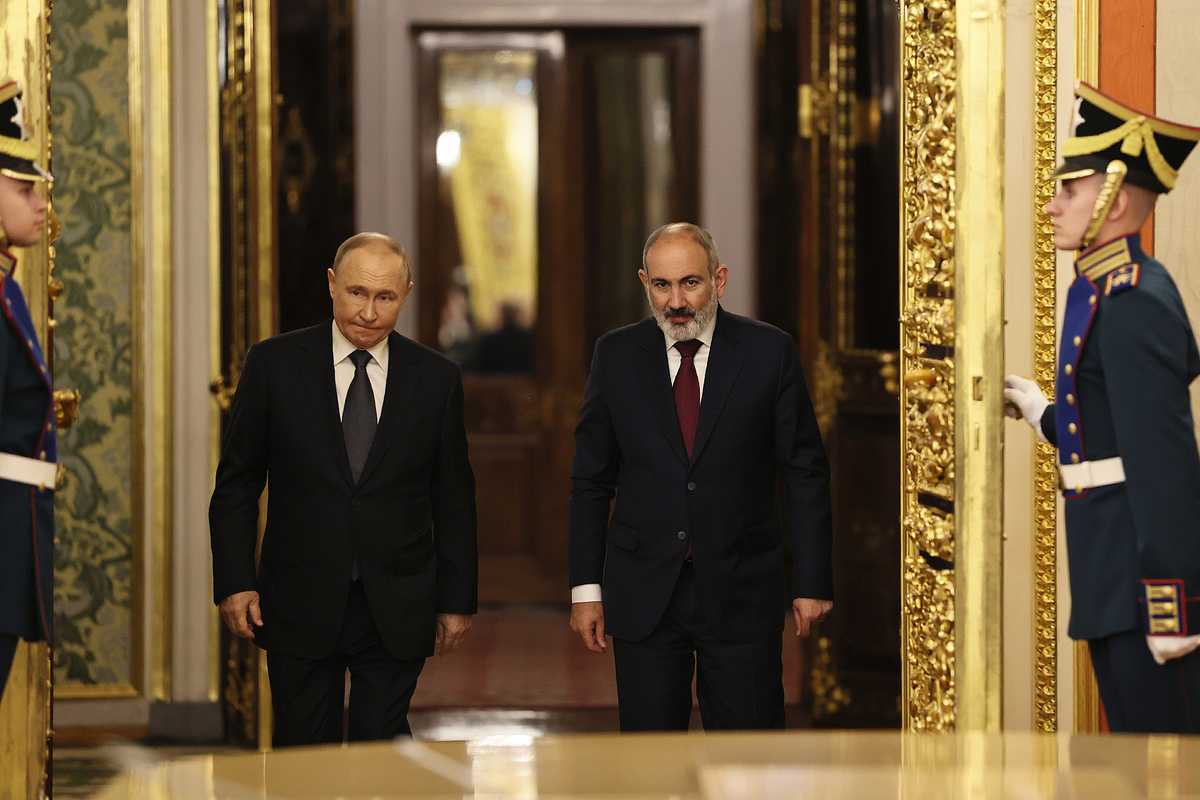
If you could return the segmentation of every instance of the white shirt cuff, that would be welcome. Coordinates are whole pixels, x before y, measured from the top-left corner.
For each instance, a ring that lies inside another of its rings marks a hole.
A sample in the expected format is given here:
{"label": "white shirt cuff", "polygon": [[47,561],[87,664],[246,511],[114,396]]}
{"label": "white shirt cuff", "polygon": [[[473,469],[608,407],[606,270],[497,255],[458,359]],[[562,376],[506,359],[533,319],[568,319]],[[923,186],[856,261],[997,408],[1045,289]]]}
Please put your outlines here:
{"label": "white shirt cuff", "polygon": [[571,592],[571,603],[596,602],[602,602],[602,593],[600,584],[585,584],[572,587]]}

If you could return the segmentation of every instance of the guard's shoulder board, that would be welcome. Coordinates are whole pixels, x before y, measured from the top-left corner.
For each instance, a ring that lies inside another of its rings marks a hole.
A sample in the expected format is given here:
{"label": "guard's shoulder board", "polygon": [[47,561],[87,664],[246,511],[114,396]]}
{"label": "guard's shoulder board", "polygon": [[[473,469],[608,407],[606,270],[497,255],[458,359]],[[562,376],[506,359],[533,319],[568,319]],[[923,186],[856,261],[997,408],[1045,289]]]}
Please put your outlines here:
{"label": "guard's shoulder board", "polygon": [[1111,296],[1134,288],[1139,284],[1140,274],[1140,263],[1131,263],[1115,269],[1108,274],[1105,285],[1105,296]]}

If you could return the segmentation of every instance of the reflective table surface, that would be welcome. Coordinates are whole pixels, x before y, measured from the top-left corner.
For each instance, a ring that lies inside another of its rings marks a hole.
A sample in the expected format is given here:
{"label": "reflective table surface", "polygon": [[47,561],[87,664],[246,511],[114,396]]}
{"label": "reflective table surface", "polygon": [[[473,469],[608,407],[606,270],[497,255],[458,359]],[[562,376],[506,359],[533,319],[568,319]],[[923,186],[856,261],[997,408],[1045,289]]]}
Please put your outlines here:
{"label": "reflective table surface", "polygon": [[389,798],[393,797],[634,798],[946,798],[1043,798],[1200,797],[1200,737],[1083,736],[1016,733],[1000,735],[951,735],[829,731],[821,732],[645,735],[491,736],[464,742],[384,743],[214,755],[153,764],[151,752],[127,751],[125,771],[98,798]]}

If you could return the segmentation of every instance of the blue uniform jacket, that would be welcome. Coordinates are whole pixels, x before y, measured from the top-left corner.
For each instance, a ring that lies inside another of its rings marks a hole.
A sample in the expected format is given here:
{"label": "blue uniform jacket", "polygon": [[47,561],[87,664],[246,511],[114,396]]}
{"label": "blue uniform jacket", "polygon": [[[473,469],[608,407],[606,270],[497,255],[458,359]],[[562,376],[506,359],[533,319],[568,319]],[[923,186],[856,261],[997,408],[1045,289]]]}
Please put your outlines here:
{"label": "blue uniform jacket", "polygon": [[1058,447],[1060,464],[1122,458],[1126,482],[1079,491],[1064,485],[1068,558],[1072,599],[1069,635],[1076,639],[1095,639],[1139,628],[1150,634],[1181,635],[1200,633],[1200,467],[1188,386],[1200,372],[1200,355],[1180,294],[1166,269],[1141,249],[1139,236],[1133,235],[1091,249],[1076,262],[1077,276],[1069,291],[1057,370],[1056,401],[1041,418],[1043,434]]}
{"label": "blue uniform jacket", "polygon": [[[33,458],[57,460],[54,412],[50,374],[21,289],[11,275],[17,263],[10,253],[0,249],[0,426],[0,452]],[[52,625],[53,553],[53,489],[41,490],[26,484],[0,479],[0,633],[14,634],[31,641],[49,639]]]}

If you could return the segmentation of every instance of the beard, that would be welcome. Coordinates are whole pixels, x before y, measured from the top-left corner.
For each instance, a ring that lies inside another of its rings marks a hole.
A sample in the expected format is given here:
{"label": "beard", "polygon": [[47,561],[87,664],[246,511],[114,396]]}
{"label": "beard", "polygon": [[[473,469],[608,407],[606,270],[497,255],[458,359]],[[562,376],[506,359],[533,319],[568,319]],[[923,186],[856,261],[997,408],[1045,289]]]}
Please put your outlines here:
{"label": "beard", "polygon": [[[660,312],[647,297],[656,323],[663,332],[675,341],[685,341],[698,338],[699,334],[706,328],[715,316],[718,306],[718,298],[714,291],[708,302],[698,309],[687,308],[680,313],[679,309],[664,308]],[[691,318],[685,323],[672,323],[667,316],[687,314]]]}

